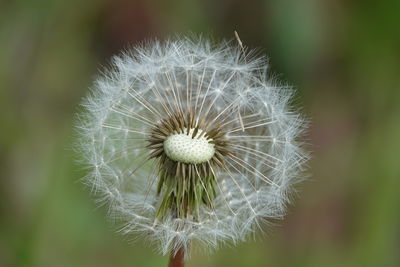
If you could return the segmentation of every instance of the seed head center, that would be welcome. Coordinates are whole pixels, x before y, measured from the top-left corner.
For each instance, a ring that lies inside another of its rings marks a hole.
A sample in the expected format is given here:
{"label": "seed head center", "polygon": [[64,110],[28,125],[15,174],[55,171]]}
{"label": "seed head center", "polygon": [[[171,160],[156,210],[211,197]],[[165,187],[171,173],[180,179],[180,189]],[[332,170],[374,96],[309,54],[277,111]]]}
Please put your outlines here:
{"label": "seed head center", "polygon": [[215,152],[214,144],[210,143],[213,139],[208,139],[202,135],[203,132],[200,128],[194,137],[193,136],[194,129],[190,129],[189,134],[187,134],[187,129],[185,129],[184,133],[179,133],[173,134],[167,137],[163,144],[166,155],[172,160],[184,163],[193,164],[197,164],[201,163],[206,162],[212,158]]}

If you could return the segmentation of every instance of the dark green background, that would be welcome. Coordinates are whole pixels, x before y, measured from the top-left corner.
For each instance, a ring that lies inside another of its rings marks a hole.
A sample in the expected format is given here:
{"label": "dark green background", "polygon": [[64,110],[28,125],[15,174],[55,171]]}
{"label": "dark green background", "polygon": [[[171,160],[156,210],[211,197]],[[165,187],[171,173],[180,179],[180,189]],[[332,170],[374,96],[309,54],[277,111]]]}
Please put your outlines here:
{"label": "dark green background", "polygon": [[4,1],[0,2],[0,247],[0,266],[166,266],[167,258],[156,254],[141,241],[131,242],[134,236],[126,237],[115,234],[114,226],[105,219],[106,209],[97,207],[88,191],[78,180],[86,173],[74,161],[75,156],[71,148],[73,140],[73,117],[94,76],[102,66],[108,64],[110,56],[127,47],[149,37],[165,38],[176,33],[204,33],[217,39],[233,37],[233,30],[238,31],[245,45],[259,48],[271,58],[272,70],[298,88],[297,101],[312,121],[306,141],[310,143],[314,154],[310,164],[311,179],[301,185],[299,197],[294,205],[289,208],[288,216],[274,227],[266,229],[266,234],[235,247],[225,247],[206,257],[199,253],[193,253],[189,266],[400,266],[400,40],[399,27],[400,1],[315,0],[179,1],[98,1],[26,0]]}

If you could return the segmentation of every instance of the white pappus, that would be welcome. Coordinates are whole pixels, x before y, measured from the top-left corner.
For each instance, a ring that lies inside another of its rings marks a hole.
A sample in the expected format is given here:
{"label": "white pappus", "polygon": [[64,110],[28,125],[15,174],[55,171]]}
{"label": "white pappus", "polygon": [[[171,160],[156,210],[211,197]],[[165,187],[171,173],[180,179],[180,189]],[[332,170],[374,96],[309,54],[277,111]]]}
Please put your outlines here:
{"label": "white pappus", "polygon": [[164,254],[171,252],[175,253],[182,248],[187,251],[193,242],[202,243],[207,247],[217,247],[219,243],[240,241],[256,230],[260,223],[283,216],[294,184],[302,180],[303,166],[308,157],[299,139],[305,128],[304,119],[289,106],[293,92],[291,86],[281,85],[268,75],[266,59],[253,57],[239,46],[226,42],[216,45],[205,39],[180,38],[163,42],[153,41],[125,52],[113,58],[112,67],[97,79],[83,105],[85,110],[79,117],[78,130],[80,135],[79,150],[91,171],[85,180],[93,189],[100,200],[109,204],[110,215],[123,223],[121,230],[124,234],[142,235],[157,243],[156,247]]}

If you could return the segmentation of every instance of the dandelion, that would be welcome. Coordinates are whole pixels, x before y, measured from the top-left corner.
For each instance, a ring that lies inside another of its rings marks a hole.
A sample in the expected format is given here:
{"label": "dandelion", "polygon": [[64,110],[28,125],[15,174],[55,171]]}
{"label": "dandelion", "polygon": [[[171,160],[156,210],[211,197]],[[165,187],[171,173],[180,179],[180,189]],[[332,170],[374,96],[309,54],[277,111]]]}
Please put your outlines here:
{"label": "dandelion", "polygon": [[224,42],[215,46],[208,40],[179,39],[162,42],[154,41],[133,49],[113,58],[112,68],[96,80],[90,94],[84,103],[85,112],[80,121],[79,130],[82,137],[80,149],[91,170],[85,181],[91,186],[101,201],[108,204],[110,216],[122,222],[121,233],[142,235],[154,242],[158,250],[164,254],[172,253],[172,262],[183,255],[187,256],[194,242],[207,247],[214,247],[227,242],[235,243],[246,238],[269,219],[281,218],[284,214],[293,185],[301,180],[302,166],[307,157],[298,139],[304,128],[304,119],[290,108],[290,102],[293,91],[291,87],[281,85],[269,77],[265,58],[256,58],[251,51],[247,53],[243,47]]}

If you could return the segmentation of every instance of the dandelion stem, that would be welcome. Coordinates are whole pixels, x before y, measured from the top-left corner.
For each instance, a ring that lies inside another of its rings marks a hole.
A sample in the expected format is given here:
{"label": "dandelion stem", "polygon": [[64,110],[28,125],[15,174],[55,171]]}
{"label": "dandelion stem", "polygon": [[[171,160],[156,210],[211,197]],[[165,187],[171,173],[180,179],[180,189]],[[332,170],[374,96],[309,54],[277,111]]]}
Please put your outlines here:
{"label": "dandelion stem", "polygon": [[170,258],[168,267],[184,267],[184,249],[182,246],[174,255],[174,252],[171,252],[171,256]]}

